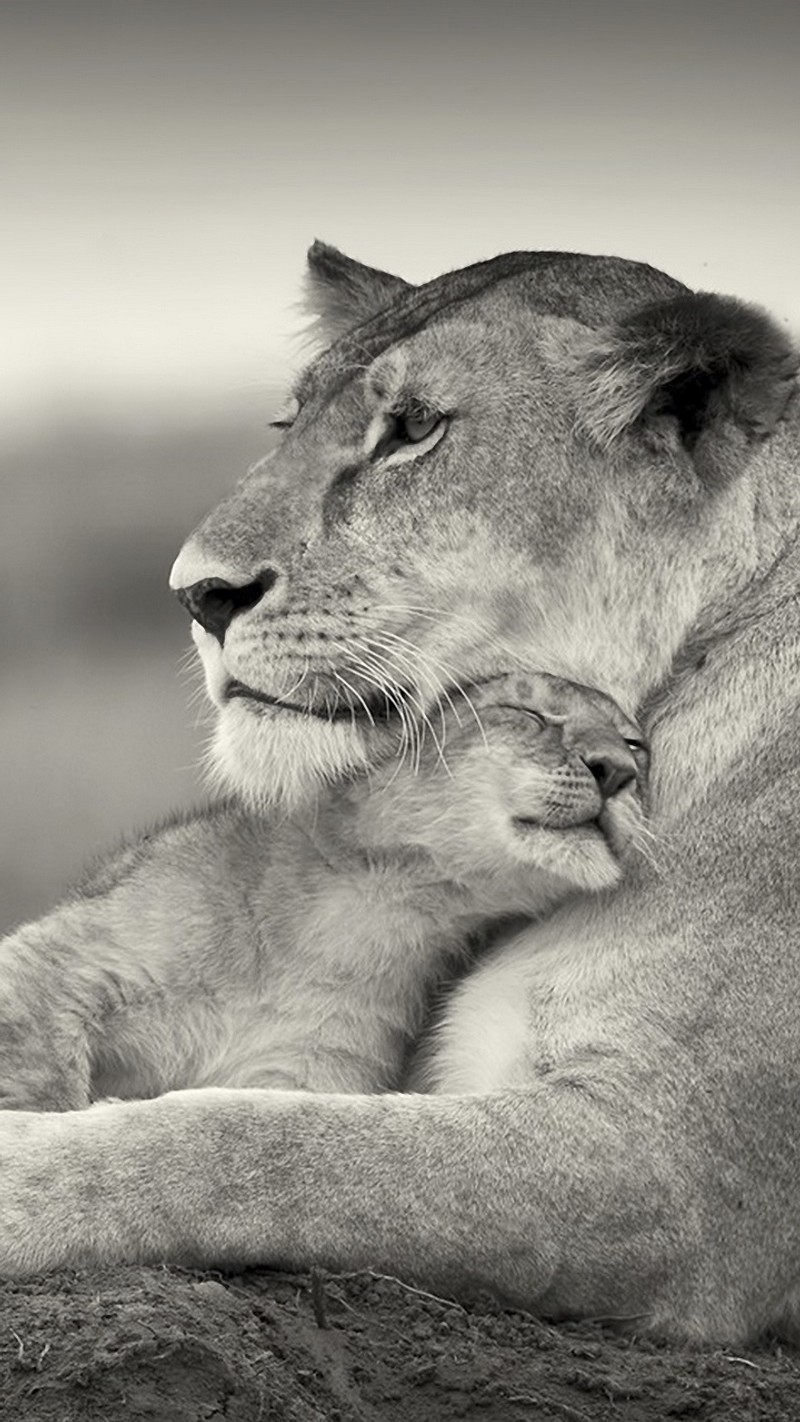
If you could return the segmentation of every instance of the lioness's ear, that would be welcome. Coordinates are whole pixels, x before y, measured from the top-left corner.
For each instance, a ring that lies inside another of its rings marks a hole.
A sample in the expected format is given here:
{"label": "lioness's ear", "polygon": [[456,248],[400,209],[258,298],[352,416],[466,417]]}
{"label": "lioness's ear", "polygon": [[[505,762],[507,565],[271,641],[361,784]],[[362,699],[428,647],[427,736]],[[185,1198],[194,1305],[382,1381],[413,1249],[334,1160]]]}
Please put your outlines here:
{"label": "lioness's ear", "polygon": [[362,323],[412,288],[410,284],[398,277],[355,261],[331,246],[316,240],[308,251],[308,267],[304,305],[309,315],[316,316],[319,332],[330,343]]}
{"label": "lioness's ear", "polygon": [[582,360],[581,422],[602,446],[608,446],[632,425],[662,436],[669,421],[703,477],[716,483],[736,472],[735,450],[771,434],[782,417],[796,384],[798,357],[786,335],[761,311],[730,298],[708,294],[687,294],[643,307],[589,343]]}

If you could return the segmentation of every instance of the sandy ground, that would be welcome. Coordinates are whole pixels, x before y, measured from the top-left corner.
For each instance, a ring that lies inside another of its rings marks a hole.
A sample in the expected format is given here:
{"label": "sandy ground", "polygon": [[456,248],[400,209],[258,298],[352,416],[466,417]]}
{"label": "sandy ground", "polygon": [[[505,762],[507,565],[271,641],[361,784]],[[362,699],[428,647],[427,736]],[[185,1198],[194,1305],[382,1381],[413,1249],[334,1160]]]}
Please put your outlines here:
{"label": "sandy ground", "polygon": [[435,1422],[458,1418],[552,1420],[556,1422],[659,1422],[672,1417],[707,1422],[796,1422],[800,1414],[800,1356],[776,1345],[756,1349],[684,1348],[617,1334],[594,1323],[554,1327],[521,1313],[500,1311],[489,1302],[471,1309],[421,1293],[402,1283],[369,1274],[292,1276],[257,1270],[235,1278],[163,1268],[130,1268],[93,1273],[61,1274],[0,1289],[0,1417],[11,1422],[243,1422]]}

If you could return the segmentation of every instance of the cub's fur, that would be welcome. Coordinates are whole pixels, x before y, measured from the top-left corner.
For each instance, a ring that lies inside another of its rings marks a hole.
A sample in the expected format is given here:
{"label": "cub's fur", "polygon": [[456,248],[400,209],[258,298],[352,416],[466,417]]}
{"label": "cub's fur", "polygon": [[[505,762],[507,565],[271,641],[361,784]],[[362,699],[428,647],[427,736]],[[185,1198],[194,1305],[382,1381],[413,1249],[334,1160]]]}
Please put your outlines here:
{"label": "cub's fur", "polygon": [[462,704],[438,707],[436,737],[397,765],[394,723],[374,726],[369,734],[378,763],[372,774],[331,788],[310,809],[257,821],[232,805],[174,827],[103,869],[76,900],[6,941],[1,953],[0,1103],[18,1108],[69,1109],[99,1096],[146,1097],[183,1086],[299,1087],[321,1091],[375,1091],[396,1086],[433,992],[465,955],[470,935],[513,916],[540,916],[572,894],[606,889],[619,882],[621,859],[641,826],[639,779],[645,769],[638,731],[605,696],[546,676],[509,674],[472,689]]}
{"label": "cub's fur", "polygon": [[800,822],[800,421],[795,354],[779,325],[727,298],[693,294],[664,274],[632,261],[558,253],[514,253],[415,288],[317,245],[310,254],[311,298],[333,340],[295,386],[296,416],[273,457],[252,470],[188,540],[173,569],[172,584],[191,613],[217,718],[216,761],[221,780],[251,806],[309,806],[320,786],[372,767],[371,723],[393,706],[412,754],[436,703],[517,664],[600,689],[630,715],[640,710],[651,746],[650,813],[654,834],[669,847],[659,867],[637,859],[614,892],[576,898],[496,945],[465,979],[425,1054],[432,1091],[367,1094],[205,1088],[67,1113],[4,1112],[0,1116],[0,1268],[15,1274],[57,1264],[128,1259],[380,1269],[441,1291],[483,1288],[540,1313],[636,1317],[636,1328],[734,1340],[794,1321],[800,1292],[800,1041],[797,1016]]}

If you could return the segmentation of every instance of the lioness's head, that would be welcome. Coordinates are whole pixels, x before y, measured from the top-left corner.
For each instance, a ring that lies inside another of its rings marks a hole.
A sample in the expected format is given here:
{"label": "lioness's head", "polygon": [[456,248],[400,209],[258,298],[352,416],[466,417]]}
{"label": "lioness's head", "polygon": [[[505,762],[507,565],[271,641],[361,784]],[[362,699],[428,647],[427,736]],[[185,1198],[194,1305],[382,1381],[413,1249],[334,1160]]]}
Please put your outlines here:
{"label": "lioness's head", "polygon": [[450,274],[417,289],[316,244],[309,254],[311,299],[330,345],[305,372],[292,394],[280,448],[253,468],[189,539],[174,566],[171,583],[190,612],[211,698],[219,711],[214,755],[223,779],[255,803],[299,798],[325,777],[338,777],[370,759],[364,727],[390,712],[402,720],[409,740],[420,735],[426,710],[443,694],[519,662],[606,691],[629,712],[664,673],[686,633],[737,595],[764,554],[755,527],[755,482],[764,481],[763,440],[778,426],[794,386],[795,363],[787,339],[761,314],[722,297],[695,295],[652,268],[621,260],[553,253],[515,254]]}

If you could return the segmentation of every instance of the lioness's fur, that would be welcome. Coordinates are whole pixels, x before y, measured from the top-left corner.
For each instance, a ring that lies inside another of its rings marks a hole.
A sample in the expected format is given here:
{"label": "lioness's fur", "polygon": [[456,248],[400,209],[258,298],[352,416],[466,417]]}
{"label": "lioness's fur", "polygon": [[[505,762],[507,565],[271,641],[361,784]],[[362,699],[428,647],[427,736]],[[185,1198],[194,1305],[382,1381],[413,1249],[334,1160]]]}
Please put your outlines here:
{"label": "lioness's fur", "polygon": [[615,893],[567,906],[499,948],[460,991],[448,1024],[441,1089],[428,1094],[353,1095],[202,1089],[66,1114],[6,1113],[1,1122],[0,1261],[11,1273],[74,1260],[135,1258],[380,1268],[444,1289],[483,1287],[546,1314],[636,1315],[637,1327],[735,1339],[790,1319],[800,1281],[800,1035],[797,1024],[798,670],[800,565],[796,362],[785,336],[763,316],[726,299],[693,295],[666,276],[632,262],[557,254],[513,254],[416,289],[315,247],[311,280],[340,332],[349,302],[353,327],[311,366],[296,393],[300,411],[276,456],[252,472],[185,545],[173,582],[211,632],[199,638],[210,690],[219,707],[218,761],[225,779],[258,805],[279,794],[301,805],[316,783],[369,763],[366,711],[386,696],[412,721],[446,689],[487,677],[514,659],[607,692],[629,713],[643,706],[653,747],[653,826],[671,842],[663,872],[640,863]]}
{"label": "lioness's fur", "polygon": [[[602,695],[543,676],[514,673],[472,688],[464,704],[437,707],[437,735],[397,764],[397,730],[391,720],[366,728],[376,766],[372,773],[332,787],[311,807],[258,819],[231,803],[171,825],[96,869],[69,903],[0,945],[0,1106],[68,1111],[102,1097],[141,1098],[188,1086],[291,1087],[325,1091],[377,1091],[396,1087],[435,989],[464,962],[470,938],[512,918],[540,917],[572,895],[612,888],[620,879],[622,858],[639,836],[644,752],[637,749],[639,731]],[[620,788],[604,796],[597,776],[610,767],[619,771]]]}

